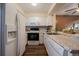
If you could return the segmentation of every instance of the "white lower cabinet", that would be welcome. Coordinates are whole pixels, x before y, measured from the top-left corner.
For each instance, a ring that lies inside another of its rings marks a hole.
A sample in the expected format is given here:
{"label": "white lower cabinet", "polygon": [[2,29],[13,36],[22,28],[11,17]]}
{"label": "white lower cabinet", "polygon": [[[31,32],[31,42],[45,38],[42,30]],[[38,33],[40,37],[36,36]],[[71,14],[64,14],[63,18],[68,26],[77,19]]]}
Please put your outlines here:
{"label": "white lower cabinet", "polygon": [[59,55],[63,55],[64,49],[63,47],[62,47],[54,41],[52,40],[50,40],[50,44]]}
{"label": "white lower cabinet", "polygon": [[51,43],[48,43],[48,55],[51,56],[58,56],[60,55],[56,52],[58,51],[54,51],[56,50],[49,44]]}
{"label": "white lower cabinet", "polygon": [[44,37],[43,33],[40,33],[39,36],[40,41],[39,39],[41,45],[42,44],[43,44]]}
{"label": "white lower cabinet", "polygon": [[46,36],[44,40],[44,42],[47,52],[49,56],[63,56],[64,54],[65,49],[54,41],[48,37]]}
{"label": "white lower cabinet", "polygon": [[[61,38],[58,37],[58,38],[55,38],[54,36],[51,37],[48,35],[45,34],[44,37],[45,39],[44,39],[44,42],[46,49],[49,56],[79,56],[79,52],[78,52],[78,49],[73,49],[74,48],[74,46],[72,46],[72,49],[71,46],[66,46],[66,45],[65,46],[63,42],[64,42],[64,38],[63,41],[61,43],[59,43],[61,39]],[[78,45],[75,45],[76,46],[76,48],[78,48]],[[74,43],[73,44],[76,43],[77,44],[76,42],[73,41]],[[59,40],[58,42],[57,40]],[[72,45],[72,42],[71,42]],[[59,39],[60,39],[60,40]],[[67,40],[67,39],[66,39]],[[69,42],[70,43],[70,42]],[[67,43],[66,43],[67,44]]]}

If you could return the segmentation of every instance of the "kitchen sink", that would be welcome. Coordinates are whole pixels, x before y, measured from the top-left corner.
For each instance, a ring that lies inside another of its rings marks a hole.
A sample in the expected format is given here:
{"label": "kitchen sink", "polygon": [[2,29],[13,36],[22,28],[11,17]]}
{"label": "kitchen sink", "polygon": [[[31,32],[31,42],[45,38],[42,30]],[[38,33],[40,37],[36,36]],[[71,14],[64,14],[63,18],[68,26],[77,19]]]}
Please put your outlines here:
{"label": "kitchen sink", "polygon": [[49,35],[60,35],[60,33],[46,33]]}

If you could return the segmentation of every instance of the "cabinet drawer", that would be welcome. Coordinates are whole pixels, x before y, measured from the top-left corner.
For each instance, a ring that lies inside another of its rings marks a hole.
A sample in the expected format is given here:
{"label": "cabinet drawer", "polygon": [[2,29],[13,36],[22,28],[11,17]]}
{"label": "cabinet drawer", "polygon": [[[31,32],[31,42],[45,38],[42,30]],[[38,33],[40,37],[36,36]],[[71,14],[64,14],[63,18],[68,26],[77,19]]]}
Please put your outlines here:
{"label": "cabinet drawer", "polygon": [[60,54],[56,51],[54,47],[51,46],[50,42],[48,42],[48,55],[51,56],[60,56]]}
{"label": "cabinet drawer", "polygon": [[55,50],[61,55],[63,55],[64,51],[64,48],[51,39],[50,42],[50,43]]}

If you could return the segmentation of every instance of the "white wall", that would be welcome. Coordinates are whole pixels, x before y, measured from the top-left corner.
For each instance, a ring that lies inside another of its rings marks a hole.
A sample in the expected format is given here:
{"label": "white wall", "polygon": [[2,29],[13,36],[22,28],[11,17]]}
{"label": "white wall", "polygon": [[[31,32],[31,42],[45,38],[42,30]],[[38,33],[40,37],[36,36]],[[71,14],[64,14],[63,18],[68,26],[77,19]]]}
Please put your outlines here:
{"label": "white wall", "polygon": [[[5,23],[7,27],[9,27],[10,25],[10,27],[15,29],[16,32],[15,19],[16,21],[16,11],[17,13],[16,8],[16,4],[9,4],[7,3],[5,7]],[[5,55],[10,55],[8,56],[12,55],[16,55],[16,39],[9,41],[11,42],[6,42],[9,40],[6,38],[5,39],[6,43],[5,41]],[[7,28],[5,28],[7,29],[9,28]],[[10,30],[6,30],[8,31]],[[6,35],[7,37],[7,34]]]}
{"label": "white wall", "polygon": [[19,12],[17,13],[18,25],[18,48],[19,52],[18,50],[20,56],[21,55],[24,53],[25,49],[25,45],[27,44],[27,40],[25,30],[25,22],[26,18]]}

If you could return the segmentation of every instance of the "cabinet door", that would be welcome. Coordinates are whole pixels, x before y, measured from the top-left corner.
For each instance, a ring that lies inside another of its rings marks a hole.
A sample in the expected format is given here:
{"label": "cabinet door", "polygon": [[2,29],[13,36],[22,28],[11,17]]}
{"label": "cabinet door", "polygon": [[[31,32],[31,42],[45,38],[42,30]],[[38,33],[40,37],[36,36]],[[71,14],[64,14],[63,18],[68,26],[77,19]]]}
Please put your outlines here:
{"label": "cabinet door", "polygon": [[51,25],[52,26],[53,21],[52,20],[52,16],[48,16],[46,21],[46,25],[49,26]]}
{"label": "cabinet door", "polygon": [[40,38],[40,43],[43,44],[44,38],[43,32],[42,34],[41,32],[39,36]]}
{"label": "cabinet door", "polygon": [[51,45],[58,54],[63,55],[64,49],[63,47],[62,47],[54,41],[51,39],[50,42]]}

